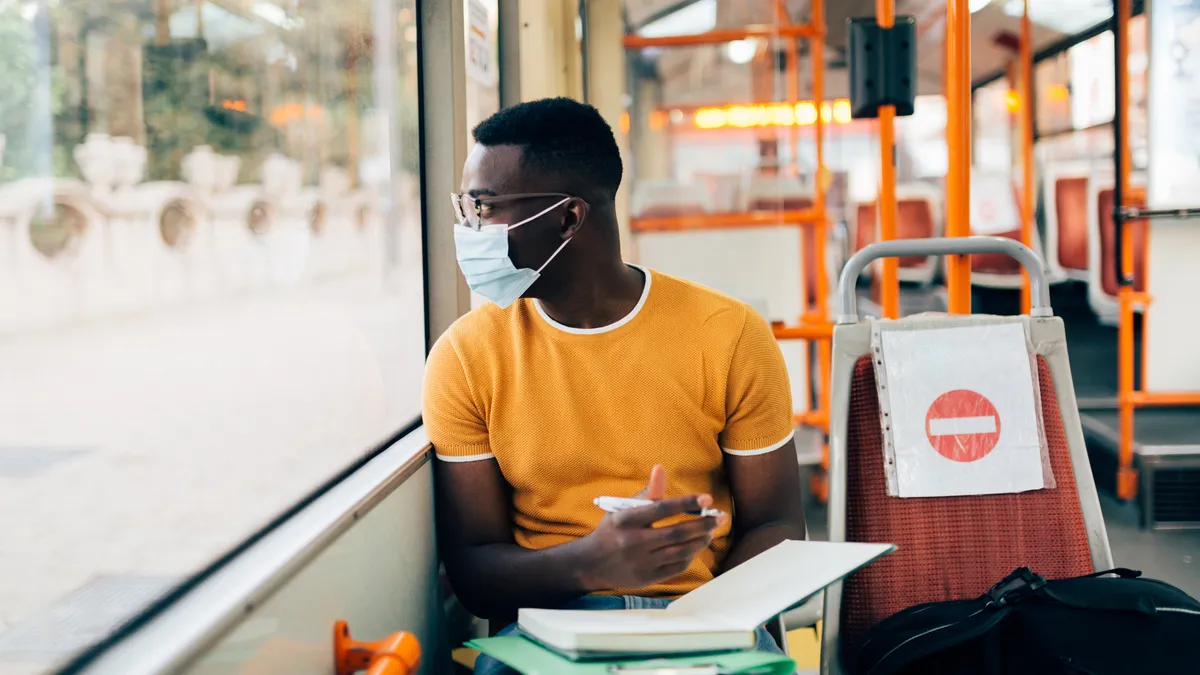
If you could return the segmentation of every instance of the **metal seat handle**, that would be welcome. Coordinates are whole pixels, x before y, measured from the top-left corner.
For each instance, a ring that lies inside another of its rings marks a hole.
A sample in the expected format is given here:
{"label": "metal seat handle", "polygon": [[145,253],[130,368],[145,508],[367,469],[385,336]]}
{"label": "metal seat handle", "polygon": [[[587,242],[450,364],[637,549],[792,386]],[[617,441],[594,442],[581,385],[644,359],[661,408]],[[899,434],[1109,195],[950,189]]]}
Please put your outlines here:
{"label": "metal seat handle", "polygon": [[850,258],[843,267],[838,283],[838,324],[850,324],[858,322],[856,288],[857,280],[864,269],[876,259],[894,257],[962,255],[975,254],[1002,254],[1017,259],[1029,275],[1031,290],[1031,316],[1040,317],[1053,316],[1045,270],[1041,259],[1033,250],[1019,242],[1008,238],[992,236],[969,236],[897,240],[875,243],[865,247]]}

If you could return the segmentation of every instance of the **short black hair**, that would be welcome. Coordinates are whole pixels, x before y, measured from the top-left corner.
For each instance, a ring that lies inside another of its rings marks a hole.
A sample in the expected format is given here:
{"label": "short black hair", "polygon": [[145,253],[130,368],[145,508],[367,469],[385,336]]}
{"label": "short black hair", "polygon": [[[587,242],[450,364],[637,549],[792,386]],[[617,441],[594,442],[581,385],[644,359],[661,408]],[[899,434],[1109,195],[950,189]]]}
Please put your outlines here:
{"label": "short black hair", "polygon": [[596,188],[611,199],[615,198],[624,171],[618,146],[611,127],[594,107],[565,97],[558,97],[525,102],[499,111],[474,128],[473,135],[476,141],[484,146],[514,145],[522,148],[521,164],[543,173],[577,178],[582,187]]}

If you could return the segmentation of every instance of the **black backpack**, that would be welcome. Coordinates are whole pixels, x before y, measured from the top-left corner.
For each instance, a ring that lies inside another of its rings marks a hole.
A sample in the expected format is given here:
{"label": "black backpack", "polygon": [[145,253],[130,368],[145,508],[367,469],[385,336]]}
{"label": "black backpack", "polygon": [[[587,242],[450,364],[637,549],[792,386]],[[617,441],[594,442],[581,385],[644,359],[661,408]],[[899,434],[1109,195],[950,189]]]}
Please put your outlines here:
{"label": "black backpack", "polygon": [[920,604],[892,615],[864,634],[857,648],[845,655],[849,672],[859,675],[1028,675],[1052,674],[1089,675],[1140,675],[1200,673],[1200,603],[1169,583],[1139,578],[1141,573],[1124,568],[1063,580],[1046,580],[1025,567],[1019,568],[978,599]]}

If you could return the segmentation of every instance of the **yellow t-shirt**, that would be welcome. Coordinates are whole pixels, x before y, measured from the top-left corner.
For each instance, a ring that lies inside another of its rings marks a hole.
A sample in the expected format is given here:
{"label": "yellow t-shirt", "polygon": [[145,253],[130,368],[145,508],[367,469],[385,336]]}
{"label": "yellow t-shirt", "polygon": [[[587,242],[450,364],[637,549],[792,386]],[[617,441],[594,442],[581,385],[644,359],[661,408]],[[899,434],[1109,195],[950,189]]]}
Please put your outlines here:
{"label": "yellow t-shirt", "polygon": [[[495,459],[513,491],[513,524],[516,543],[535,550],[553,546],[590,534],[604,515],[592,502],[596,496],[632,496],[644,487],[654,464],[663,464],[667,477],[667,497],[709,492],[717,508],[733,513],[723,454],[760,454],[782,447],[793,435],[791,391],[783,357],[766,321],[746,304],[678,278],[645,270],[646,282],[640,302],[626,318],[600,329],[574,329],[555,323],[534,300],[521,300],[503,311],[491,303],[462,317],[439,339],[429,355],[424,388],[424,424],[440,461],[456,462]],[[729,524],[718,530],[711,545],[678,577],[646,589],[614,589],[609,593],[677,597],[712,579],[729,547]]]}

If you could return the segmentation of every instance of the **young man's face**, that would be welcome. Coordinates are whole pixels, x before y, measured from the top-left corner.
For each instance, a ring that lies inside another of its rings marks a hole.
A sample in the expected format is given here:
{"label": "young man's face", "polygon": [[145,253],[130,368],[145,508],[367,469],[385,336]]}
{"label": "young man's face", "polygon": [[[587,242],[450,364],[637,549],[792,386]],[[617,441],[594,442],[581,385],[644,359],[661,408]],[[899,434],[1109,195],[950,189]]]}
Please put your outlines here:
{"label": "young man's face", "polygon": [[[554,209],[555,203],[571,196],[564,191],[561,183],[521,167],[522,148],[510,145],[488,146],[476,143],[465,162],[461,187],[463,195],[478,198],[478,214],[483,224],[522,225],[508,231],[509,257],[517,268],[539,269],[563,243],[575,215],[568,204]],[[477,208],[469,198],[464,208]]]}

